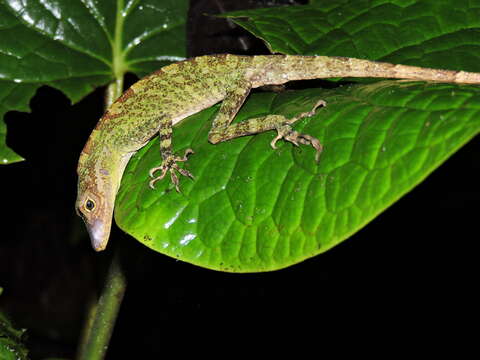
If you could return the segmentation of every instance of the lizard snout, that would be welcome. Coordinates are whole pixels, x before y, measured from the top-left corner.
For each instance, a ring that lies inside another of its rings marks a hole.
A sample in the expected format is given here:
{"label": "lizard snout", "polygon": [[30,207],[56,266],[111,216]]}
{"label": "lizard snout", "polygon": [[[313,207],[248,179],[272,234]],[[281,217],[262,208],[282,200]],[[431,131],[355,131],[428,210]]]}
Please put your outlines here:
{"label": "lizard snout", "polygon": [[91,241],[92,246],[95,251],[101,251],[105,249],[108,241],[109,229],[106,229],[106,224],[102,220],[98,219],[94,219],[92,223],[87,224],[87,228]]}

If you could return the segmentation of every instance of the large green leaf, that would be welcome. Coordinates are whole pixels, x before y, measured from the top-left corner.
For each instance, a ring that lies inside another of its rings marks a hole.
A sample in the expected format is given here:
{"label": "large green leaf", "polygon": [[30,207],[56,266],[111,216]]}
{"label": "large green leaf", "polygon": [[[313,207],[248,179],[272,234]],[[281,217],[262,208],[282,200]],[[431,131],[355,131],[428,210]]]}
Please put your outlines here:
{"label": "large green leaf", "polygon": [[[154,0],[108,0],[104,1],[80,0],[0,0],[0,119],[10,110],[29,111],[29,100],[40,86],[49,85],[61,90],[75,103],[98,86],[106,83],[115,78],[121,79],[126,71],[130,71],[142,76],[170,62],[184,57],[185,41],[185,22],[188,0],[166,0],[161,2]],[[0,120],[0,163],[10,163],[23,159],[5,145],[6,125]]]}
{"label": "large green leaf", "polygon": [[130,161],[117,202],[116,221],[125,230],[150,248],[168,255],[212,269],[243,272],[272,270],[285,267],[327,250],[355,232],[423,179],[457,149],[480,130],[480,89],[472,86],[385,81],[374,84],[347,86],[331,90],[314,89],[273,94],[255,94],[241,110],[237,120],[274,113],[290,116],[309,109],[319,98],[326,99],[328,106],[297,127],[307,133],[318,137],[325,147],[319,165],[315,162],[313,149],[284,143],[274,152],[269,146],[273,132],[213,145],[206,142],[209,127],[218,107],[209,109],[191,117],[174,132],[177,152],[191,146],[196,152],[188,161],[188,169],[196,176],[196,180],[181,178],[182,194],[176,193],[170,181],[159,182],[154,192],[148,186],[148,170],[159,163],[158,141],[153,141]]}
{"label": "large green leaf", "polygon": [[[237,139],[214,146],[207,143],[207,134],[218,107],[210,108],[185,120],[174,132],[174,144],[178,153],[191,146],[196,152],[186,165],[197,179],[181,179],[182,194],[176,193],[169,180],[158,183],[155,192],[148,188],[148,170],[160,163],[157,139],[150,143],[132,159],[126,171],[118,197],[115,218],[120,227],[150,248],[173,257],[216,270],[240,272],[273,270],[285,267],[327,250],[347,238],[421,181],[456,150],[480,131],[480,90],[477,86],[384,81],[369,84],[345,86],[329,90],[315,89],[279,94],[253,94],[241,110],[236,120],[273,113],[291,116],[309,109],[320,97],[328,102],[328,107],[318,110],[315,116],[295,126],[318,138],[326,147],[319,164],[314,163],[314,150],[304,146],[297,148],[284,142],[275,152],[269,146],[274,132]],[[371,10],[371,2],[318,2],[328,6],[316,8],[302,7],[250,11],[247,23],[258,15],[268,35],[291,48],[281,51],[328,55],[346,55],[447,68],[480,71],[478,56],[480,48],[480,17],[474,4],[460,1],[449,7],[452,16],[446,16],[446,1],[375,2],[376,6]],[[299,38],[308,47],[293,48]],[[402,20],[407,11],[410,15],[411,25],[405,27],[408,16]],[[384,41],[383,47],[373,45]]]}

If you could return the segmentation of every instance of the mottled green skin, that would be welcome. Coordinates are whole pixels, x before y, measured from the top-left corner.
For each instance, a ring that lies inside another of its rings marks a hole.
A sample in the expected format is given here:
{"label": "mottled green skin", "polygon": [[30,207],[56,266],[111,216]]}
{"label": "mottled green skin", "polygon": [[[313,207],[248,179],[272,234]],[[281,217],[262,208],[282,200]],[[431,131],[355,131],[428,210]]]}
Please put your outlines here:
{"label": "mottled green skin", "polygon": [[163,163],[153,171],[162,171],[162,175],[152,181],[151,185],[169,172],[178,191],[178,180],[175,170],[188,177],[192,174],[177,167],[176,161],[186,161],[172,154],[172,126],[184,118],[223,100],[222,106],[213,122],[208,141],[216,143],[237,137],[275,129],[279,133],[272,143],[273,148],[278,139],[283,138],[296,144],[312,144],[320,153],[321,147],[316,138],[293,131],[289,126],[302,117],[311,115],[317,106],[324,104],[320,100],[312,111],[287,119],[280,115],[273,115],[247,120],[237,124],[231,123],[251,89],[262,85],[281,84],[293,80],[336,77],[378,77],[470,83],[480,83],[480,74],[429,69],[347,58],[315,56],[286,56],[282,55],[258,56],[213,55],[194,58],[167,66],[137,82],[112,104],[93,131],[81,154],[77,170],[79,178],[76,208],[85,221],[94,247],[98,252],[106,247],[110,231],[115,199],[126,164],[132,155],[158,133],[161,139],[160,146]]}

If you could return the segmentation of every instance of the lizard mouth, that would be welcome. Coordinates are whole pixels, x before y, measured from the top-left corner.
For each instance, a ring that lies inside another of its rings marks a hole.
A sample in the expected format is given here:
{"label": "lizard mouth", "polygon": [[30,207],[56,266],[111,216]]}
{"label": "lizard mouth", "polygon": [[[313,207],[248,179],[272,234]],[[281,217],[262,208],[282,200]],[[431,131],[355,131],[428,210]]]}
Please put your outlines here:
{"label": "lizard mouth", "polygon": [[91,241],[92,246],[95,251],[101,251],[105,249],[107,244],[107,240],[104,236],[109,233],[106,230],[104,222],[96,218],[92,223],[87,224],[87,228]]}

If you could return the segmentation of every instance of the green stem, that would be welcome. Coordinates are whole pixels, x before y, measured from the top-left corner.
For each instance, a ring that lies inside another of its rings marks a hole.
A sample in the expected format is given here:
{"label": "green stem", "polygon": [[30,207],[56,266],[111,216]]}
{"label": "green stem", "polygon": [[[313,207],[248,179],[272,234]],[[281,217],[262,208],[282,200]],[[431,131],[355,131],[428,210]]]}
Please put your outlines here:
{"label": "green stem", "polygon": [[114,82],[110,83],[108,87],[107,88],[105,96],[105,109],[107,108],[122,94],[123,90],[123,84],[124,80],[123,75],[122,75],[117,78],[116,78]]}
{"label": "green stem", "polygon": [[[99,360],[104,359],[123,298],[127,283],[126,278],[121,266],[120,256],[121,248],[118,244],[112,243],[115,247],[113,256],[101,295],[97,303],[92,302],[89,307],[87,316],[77,353],[76,360]],[[105,108],[109,107],[121,94],[123,90],[123,75],[120,75],[114,82],[110,83],[106,91],[105,102]]]}
{"label": "green stem", "polygon": [[86,330],[86,342],[79,347],[79,351],[77,355],[77,360],[97,360],[104,359],[122,301],[127,282],[121,266],[119,251],[121,247],[117,246],[108,272],[103,291],[92,315],[93,319],[87,319],[87,328],[90,324],[91,328]]}

